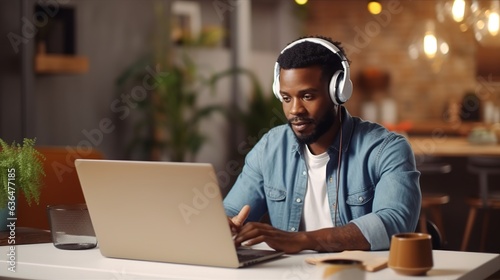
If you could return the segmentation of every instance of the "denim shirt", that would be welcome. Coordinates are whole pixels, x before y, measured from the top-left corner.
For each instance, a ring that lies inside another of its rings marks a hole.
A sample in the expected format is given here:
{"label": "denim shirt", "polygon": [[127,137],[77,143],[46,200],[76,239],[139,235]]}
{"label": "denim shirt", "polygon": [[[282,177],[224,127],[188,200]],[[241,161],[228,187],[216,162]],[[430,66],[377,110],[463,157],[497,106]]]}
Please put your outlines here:
{"label": "denim shirt", "polygon": [[[328,149],[330,159],[327,165],[326,177],[327,191],[332,221],[337,227],[351,222],[357,225],[371,246],[371,250],[383,250],[389,248],[391,236],[396,233],[414,231],[419,218],[421,199],[419,180],[420,173],[416,169],[414,154],[406,138],[398,134],[389,131],[380,125],[353,117],[342,106],[342,148],[338,196],[337,200],[337,175],[340,132],[334,142]],[[247,221],[259,221],[264,214],[268,213],[272,225],[280,230],[294,232],[299,230],[302,216],[307,185],[307,170],[302,149],[289,125],[285,124],[274,128],[264,135],[247,155],[243,169],[234,185],[223,201],[227,216],[235,216],[245,204],[250,205],[251,211]]]}

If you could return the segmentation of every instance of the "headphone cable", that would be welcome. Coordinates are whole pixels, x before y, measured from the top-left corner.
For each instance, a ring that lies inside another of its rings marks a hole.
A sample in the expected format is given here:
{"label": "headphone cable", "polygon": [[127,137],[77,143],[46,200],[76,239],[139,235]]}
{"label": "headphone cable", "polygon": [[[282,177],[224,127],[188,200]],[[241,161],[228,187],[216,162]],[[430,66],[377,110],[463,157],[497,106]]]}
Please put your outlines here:
{"label": "headphone cable", "polygon": [[338,110],[338,117],[340,125],[340,133],[338,158],[337,175],[336,198],[334,216],[334,227],[337,226],[338,205],[339,198],[340,178],[341,161],[342,155],[342,137],[343,139],[342,132],[342,126],[341,109],[342,105],[339,105]]}

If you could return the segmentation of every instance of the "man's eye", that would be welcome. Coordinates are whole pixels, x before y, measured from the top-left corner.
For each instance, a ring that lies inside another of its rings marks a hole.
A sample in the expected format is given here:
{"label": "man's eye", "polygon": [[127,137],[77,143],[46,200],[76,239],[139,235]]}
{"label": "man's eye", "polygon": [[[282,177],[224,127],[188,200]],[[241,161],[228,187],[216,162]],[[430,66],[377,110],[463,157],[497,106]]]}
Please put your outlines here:
{"label": "man's eye", "polygon": [[309,94],[307,94],[303,96],[304,101],[305,100],[309,100],[313,98],[313,96]]}
{"label": "man's eye", "polygon": [[291,99],[287,96],[282,96],[282,100],[285,102],[289,102],[290,100]]}

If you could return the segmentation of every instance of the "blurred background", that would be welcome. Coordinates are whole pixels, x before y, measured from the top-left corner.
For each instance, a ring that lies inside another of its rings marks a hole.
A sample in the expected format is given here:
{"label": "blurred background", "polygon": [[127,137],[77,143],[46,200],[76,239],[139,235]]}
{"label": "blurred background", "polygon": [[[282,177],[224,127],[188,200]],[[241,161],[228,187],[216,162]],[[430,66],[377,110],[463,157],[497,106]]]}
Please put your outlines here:
{"label": "blurred background", "polygon": [[[285,121],[279,104],[272,94],[273,67],[277,56],[285,45],[302,35],[324,35],[341,42],[351,63],[351,78],[354,84],[353,98],[345,105],[352,114],[379,123],[405,134],[431,136],[437,133],[465,137],[479,127],[498,134],[500,119],[500,39],[498,22],[499,4],[498,0],[464,1],[432,1],[388,0],[374,1],[320,0],[67,0],[0,0],[0,137],[6,141],[19,141],[24,137],[36,137],[39,146],[63,146],[82,154],[91,149],[100,150],[107,159],[130,159],[210,162],[215,166],[224,192],[228,191],[239,171],[245,154],[267,130]],[[454,170],[459,176],[432,179],[424,185],[439,190],[462,184],[475,184],[476,177],[465,177],[465,158],[453,158]],[[463,229],[466,213],[448,221],[445,226]],[[449,235],[449,248],[457,248],[462,236]],[[489,250],[500,252],[498,241]]]}

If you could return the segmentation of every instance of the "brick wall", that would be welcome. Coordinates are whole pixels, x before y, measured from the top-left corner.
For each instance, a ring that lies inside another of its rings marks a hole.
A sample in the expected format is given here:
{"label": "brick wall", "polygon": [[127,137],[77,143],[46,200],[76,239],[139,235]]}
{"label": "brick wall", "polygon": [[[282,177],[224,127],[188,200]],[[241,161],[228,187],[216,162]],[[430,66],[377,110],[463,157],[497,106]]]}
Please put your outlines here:
{"label": "brick wall", "polygon": [[306,23],[308,35],[325,35],[342,42],[351,61],[351,75],[355,89],[354,96],[347,106],[352,113],[360,115],[361,105],[365,97],[356,85],[356,76],[363,68],[376,67],[386,71],[390,74],[390,86],[385,94],[390,96],[396,101],[398,112],[398,120],[424,121],[442,119],[446,106],[450,100],[460,101],[465,91],[476,89],[475,49],[477,44],[471,31],[461,32],[457,24],[449,21],[438,25],[451,48],[439,70],[433,71],[428,63],[418,60],[412,60],[408,54],[408,48],[426,19],[436,19],[436,1],[382,0],[384,11],[379,15],[370,15],[366,8],[366,1],[328,0],[310,0],[308,4],[308,16]]}
{"label": "brick wall", "polygon": [[[396,101],[398,106],[399,120],[429,121],[442,119],[446,104],[452,100],[460,101],[465,91],[482,89],[481,79],[476,79],[476,50],[478,46],[471,31],[462,33],[456,24],[451,22],[441,24],[450,47],[450,52],[439,71],[432,71],[428,64],[410,59],[407,49],[424,19],[436,18],[435,7],[437,0],[381,0],[386,9],[392,8],[392,13],[387,10],[381,16],[374,16],[368,13],[366,6],[367,1],[357,0],[309,0],[308,8],[307,35],[325,35],[342,42],[351,61],[351,68],[355,91],[353,97],[345,106],[354,114],[360,114],[360,103],[365,99],[356,80],[357,74],[364,68],[375,67],[388,71],[391,79],[390,87],[386,94],[392,96]],[[423,191],[429,190],[451,194],[450,204],[443,206],[443,212],[448,243],[443,247],[446,249],[459,250],[468,210],[463,203],[465,196],[476,190],[477,178],[466,171],[466,157],[446,158],[454,166],[451,176],[436,175],[422,177],[421,187]],[[499,225],[493,223],[489,229],[487,251],[499,253],[500,241],[492,236],[498,233]],[[477,221],[468,249],[474,251],[478,250],[480,221]],[[500,100],[500,86],[492,96],[482,93],[480,97],[493,99],[498,105]],[[455,187],[451,193],[450,186]]]}

